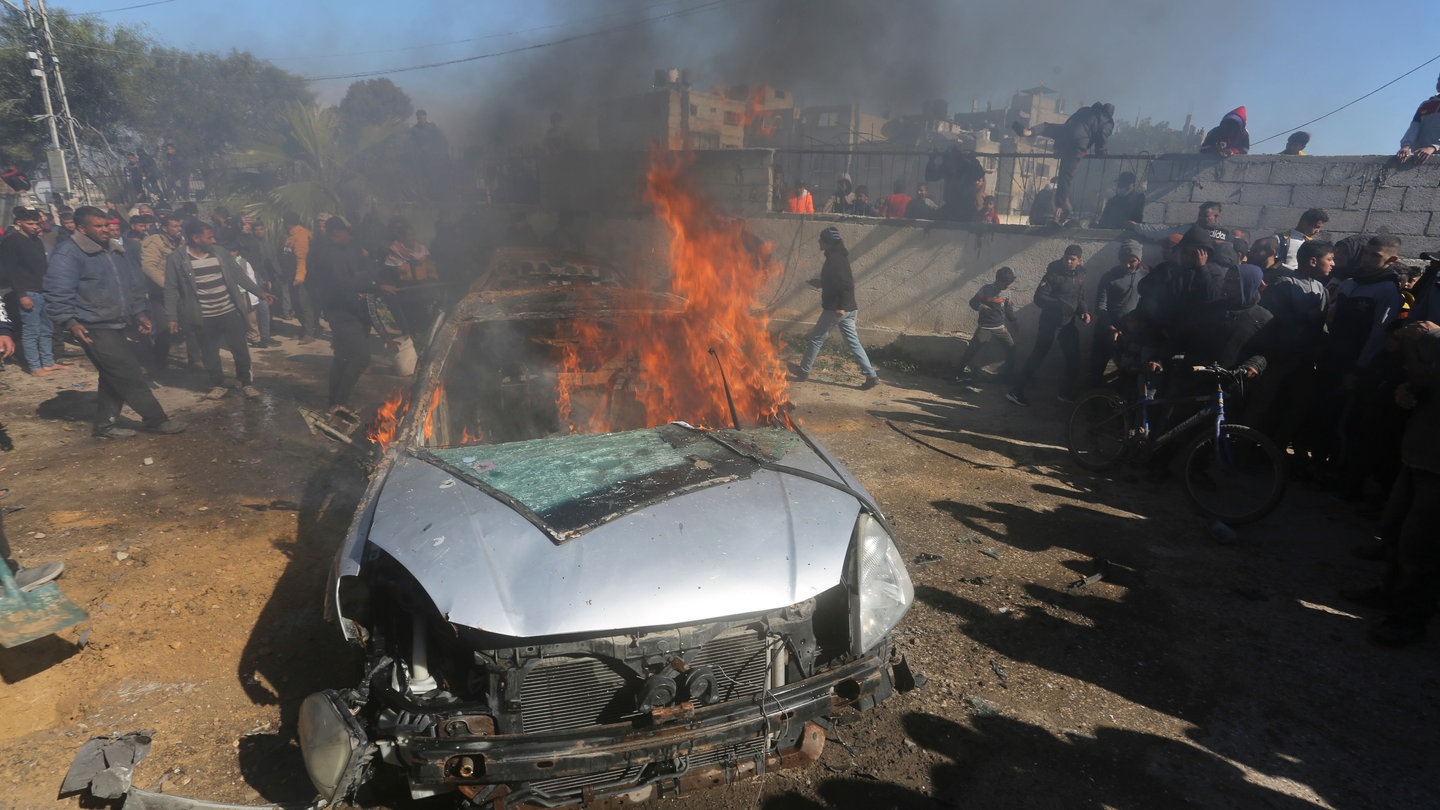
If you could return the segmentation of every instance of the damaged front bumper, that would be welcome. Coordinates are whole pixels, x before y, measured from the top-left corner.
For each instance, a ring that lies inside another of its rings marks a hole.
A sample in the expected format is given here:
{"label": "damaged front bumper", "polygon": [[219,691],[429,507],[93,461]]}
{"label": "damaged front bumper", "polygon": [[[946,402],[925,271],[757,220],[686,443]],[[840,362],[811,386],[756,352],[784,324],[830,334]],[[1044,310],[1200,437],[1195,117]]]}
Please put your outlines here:
{"label": "damaged front bumper", "polygon": [[[844,709],[865,710],[888,698],[897,687],[915,684],[903,659],[881,653],[890,650],[888,643],[869,655],[801,681],[748,698],[710,706],[681,705],[656,709],[636,721],[545,733],[480,735],[469,732],[470,725],[437,715],[438,735],[370,741],[356,738],[357,725],[334,693],[321,693],[327,699],[306,701],[311,716],[302,708],[301,729],[309,725],[344,726],[343,740],[329,750],[349,749],[349,756],[318,763],[336,776],[331,799],[349,798],[363,779],[374,756],[404,769],[414,796],[458,791],[476,805],[560,807],[606,805],[610,799],[627,803],[725,783],[774,769],[815,762],[823,749],[826,718]],[[317,775],[310,748],[302,744],[312,776]],[[333,718],[314,717],[316,711],[334,711]]]}

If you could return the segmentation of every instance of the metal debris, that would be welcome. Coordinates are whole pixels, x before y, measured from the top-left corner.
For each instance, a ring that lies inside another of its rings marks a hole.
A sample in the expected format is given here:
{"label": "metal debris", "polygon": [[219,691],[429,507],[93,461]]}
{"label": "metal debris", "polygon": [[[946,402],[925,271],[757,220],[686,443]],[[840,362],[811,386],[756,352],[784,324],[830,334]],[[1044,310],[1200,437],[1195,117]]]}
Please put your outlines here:
{"label": "metal debris", "polygon": [[992,548],[987,548],[985,549],[981,549],[980,553],[997,560],[1001,558],[1001,553]]}
{"label": "metal debris", "polygon": [[976,710],[977,717],[996,717],[1002,714],[1001,708],[997,705],[981,697],[976,696],[969,699]]}
{"label": "metal debris", "polygon": [[1002,683],[1002,684],[1008,681],[1008,675],[998,661],[992,659],[990,666]]}
{"label": "metal debris", "polygon": [[1067,591],[1073,591],[1085,587],[1101,580],[1110,572],[1110,565],[1106,559],[1097,557],[1094,561],[1095,567],[1094,573],[1072,582],[1067,585]]}
{"label": "metal debris", "polygon": [[924,565],[939,561],[943,559],[941,556],[930,553],[922,553],[914,557],[913,564],[918,565]]}

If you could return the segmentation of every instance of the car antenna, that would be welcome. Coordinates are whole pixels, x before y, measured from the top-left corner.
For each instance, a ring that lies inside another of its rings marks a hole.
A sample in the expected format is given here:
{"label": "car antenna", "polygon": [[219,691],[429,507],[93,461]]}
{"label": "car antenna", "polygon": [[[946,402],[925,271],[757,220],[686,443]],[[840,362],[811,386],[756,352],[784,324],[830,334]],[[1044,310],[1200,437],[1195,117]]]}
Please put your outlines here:
{"label": "car antenna", "polygon": [[715,349],[712,347],[708,349],[708,353],[714,358],[720,373],[734,428],[739,431],[740,426],[734,400],[721,362]]}

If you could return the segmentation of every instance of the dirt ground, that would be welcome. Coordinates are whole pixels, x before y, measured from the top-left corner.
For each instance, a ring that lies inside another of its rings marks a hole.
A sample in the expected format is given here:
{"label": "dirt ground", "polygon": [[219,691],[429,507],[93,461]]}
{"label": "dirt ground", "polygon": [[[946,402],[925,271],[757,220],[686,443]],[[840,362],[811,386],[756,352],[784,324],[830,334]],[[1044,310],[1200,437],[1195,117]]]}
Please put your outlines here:
{"label": "dirt ground", "polygon": [[[792,391],[800,419],[865,481],[893,522],[916,584],[917,603],[895,635],[927,685],[832,730],[820,764],[658,804],[669,808],[1169,807],[1435,807],[1437,648],[1433,642],[1396,652],[1365,643],[1365,613],[1338,600],[1336,590],[1377,580],[1379,568],[1347,554],[1372,528],[1349,504],[1294,486],[1279,511],[1226,547],[1212,541],[1173,483],[1115,480],[1082,472],[1065,458],[1059,404],[1011,407],[998,384],[958,385],[885,367],[882,387],[858,392],[858,377],[835,361]],[[60,780],[80,743],[94,734],[154,729],[154,747],[135,773],[138,786],[223,802],[307,802],[312,797],[291,728],[298,703],[308,692],[355,681],[355,661],[321,612],[326,570],[362,479],[335,443],[309,435],[295,409],[322,399],[329,346],[286,342],[256,355],[262,401],[200,401],[200,378],[161,389],[166,408],[191,426],[183,435],[102,442],[88,436],[96,375],[87,367],[41,381],[7,368],[0,409],[17,447],[0,458],[5,534],[23,562],[67,561],[61,589],[90,613],[88,622],[0,655],[0,808],[76,808],[77,798],[57,799]],[[372,372],[361,393],[376,402],[401,379]],[[1072,584],[1099,570],[1104,578],[1076,588]]]}

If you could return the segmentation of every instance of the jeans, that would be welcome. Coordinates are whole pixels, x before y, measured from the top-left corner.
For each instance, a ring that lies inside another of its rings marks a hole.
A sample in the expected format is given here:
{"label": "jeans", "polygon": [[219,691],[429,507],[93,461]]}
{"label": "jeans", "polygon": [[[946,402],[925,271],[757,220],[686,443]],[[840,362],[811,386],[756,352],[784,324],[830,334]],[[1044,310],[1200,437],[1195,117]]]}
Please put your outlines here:
{"label": "jeans", "polygon": [[29,291],[22,294],[31,299],[34,304],[30,310],[20,309],[22,353],[28,370],[33,372],[41,369],[55,366],[52,338],[52,327],[46,311],[46,302],[42,293],[37,291]]}
{"label": "jeans", "polygon": [[246,316],[248,326],[247,339],[252,342],[267,342],[271,336],[271,320],[270,305],[262,298],[253,304],[251,309]]}
{"label": "jeans", "polygon": [[855,357],[864,376],[868,378],[877,376],[859,339],[856,324],[857,311],[847,311],[842,317],[833,310],[822,310],[820,317],[808,336],[809,346],[799,369],[804,375],[809,373],[831,330],[838,325],[843,339],[847,347]]}
{"label": "jeans", "polygon": [[167,420],[167,415],[151,391],[140,363],[129,345],[125,330],[89,327],[88,332],[91,342],[82,344],[86,353],[99,371],[97,408],[94,423],[97,429],[113,424],[119,416],[123,405],[128,404],[138,413],[147,426],[155,426]]}
{"label": "jeans", "polygon": [[200,326],[195,330],[199,339],[204,366],[211,385],[215,387],[224,387],[225,380],[219,352],[222,345],[231,353],[235,366],[237,380],[241,386],[253,384],[250,356],[246,339],[248,325],[243,315],[238,311],[232,311],[223,315],[203,318]]}

